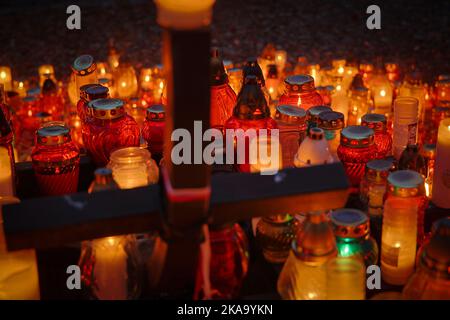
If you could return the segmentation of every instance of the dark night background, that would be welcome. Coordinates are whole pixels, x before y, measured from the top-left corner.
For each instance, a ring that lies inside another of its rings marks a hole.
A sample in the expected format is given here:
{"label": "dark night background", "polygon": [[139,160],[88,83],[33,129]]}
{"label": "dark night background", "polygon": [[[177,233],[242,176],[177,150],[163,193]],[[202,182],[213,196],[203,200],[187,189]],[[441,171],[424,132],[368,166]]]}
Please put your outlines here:
{"label": "dark night background", "polygon": [[[237,61],[259,54],[266,43],[271,42],[288,51],[288,57],[293,63],[298,55],[306,55],[309,59],[323,63],[336,56],[353,57],[360,59],[373,59],[380,54],[387,60],[396,60],[406,65],[415,60],[424,72],[429,81],[438,74],[450,73],[450,1],[359,0],[280,0],[272,1],[250,0],[217,0],[214,11],[213,34],[213,44],[222,48],[224,58]],[[0,65],[10,65],[13,69],[13,77],[20,78],[35,75],[39,64],[50,63],[55,64],[57,77],[66,77],[70,72],[69,66],[75,57],[84,53],[90,53],[99,61],[106,59],[108,39],[113,38],[118,49],[138,68],[160,62],[160,29],[156,23],[156,9],[152,0],[0,0]],[[71,4],[78,4],[81,8],[81,30],[67,30],[66,25],[66,7]],[[366,7],[374,3],[381,7],[381,30],[367,30],[366,25]]]}

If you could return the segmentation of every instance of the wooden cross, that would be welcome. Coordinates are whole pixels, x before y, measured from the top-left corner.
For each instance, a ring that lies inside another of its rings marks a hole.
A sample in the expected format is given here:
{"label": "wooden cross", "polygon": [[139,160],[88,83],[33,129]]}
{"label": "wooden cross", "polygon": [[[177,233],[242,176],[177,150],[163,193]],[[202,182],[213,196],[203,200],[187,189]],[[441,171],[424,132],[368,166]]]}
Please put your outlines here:
{"label": "wooden cross", "polygon": [[[220,225],[253,217],[339,208],[345,206],[350,186],[341,163],[303,168],[284,169],[275,175],[233,173],[210,175],[211,167],[206,165],[175,165],[169,160],[173,143],[169,138],[175,128],[186,128],[193,134],[194,119],[209,123],[210,94],[209,77],[210,31],[206,29],[191,31],[163,30],[163,61],[167,72],[168,88],[168,100],[165,139],[165,163],[160,184],[135,189],[107,191],[89,194],[85,191],[65,196],[23,199],[32,194],[36,187],[30,163],[17,164],[18,180],[18,195],[24,200],[19,204],[6,205],[3,209],[4,227],[8,250],[16,250],[28,248],[46,249],[84,240],[116,235],[160,230],[168,245],[164,268],[159,283],[159,292],[173,294],[192,289],[195,278],[199,248],[202,238],[202,225],[206,223]],[[93,167],[87,158],[83,158],[80,173],[80,187],[84,190],[92,178]]]}

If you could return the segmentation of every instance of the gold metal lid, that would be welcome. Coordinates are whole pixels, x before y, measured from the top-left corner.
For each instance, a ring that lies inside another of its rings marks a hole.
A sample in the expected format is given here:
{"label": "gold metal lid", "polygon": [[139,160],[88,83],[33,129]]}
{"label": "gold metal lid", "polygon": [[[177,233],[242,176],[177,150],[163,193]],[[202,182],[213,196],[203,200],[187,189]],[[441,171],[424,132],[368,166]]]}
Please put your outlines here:
{"label": "gold metal lid", "polygon": [[325,111],[327,112],[322,112],[319,114],[318,121],[318,126],[323,129],[326,130],[335,130],[342,129],[344,126],[344,114],[340,112],[334,111]]}
{"label": "gold metal lid", "polygon": [[352,125],[354,126],[349,126],[343,129],[341,133],[341,139],[340,141],[341,145],[348,146],[354,148],[362,148],[367,147],[374,144],[374,131],[366,126],[362,126]]}
{"label": "gold metal lid", "polygon": [[90,112],[94,118],[102,120],[110,120],[120,118],[126,114],[123,101],[119,99],[105,98],[107,99],[97,99],[92,101],[88,103],[88,108],[92,110]]}
{"label": "gold metal lid", "polygon": [[95,84],[95,85],[89,87],[85,90],[88,102],[89,101],[90,101],[98,99],[102,99],[107,98],[109,93],[109,89],[106,87],[99,84]]}
{"label": "gold metal lid", "polygon": [[146,116],[149,121],[165,121],[165,110],[164,105],[160,104],[156,104],[158,105],[153,105],[146,110]]}
{"label": "gold metal lid", "polygon": [[285,80],[285,87],[288,92],[307,92],[311,91],[315,89],[314,83],[314,79],[312,76],[308,75],[291,75],[293,76],[288,76]]}
{"label": "gold metal lid", "polygon": [[71,141],[70,130],[63,122],[56,121],[54,122],[49,122],[45,124],[38,129],[36,133],[37,143],[41,145],[52,146],[60,145]]}
{"label": "gold metal lid", "polygon": [[387,123],[387,119],[385,115],[381,114],[372,113],[370,114],[365,114],[361,119],[361,124],[362,126],[366,126],[372,129],[376,132],[385,131],[386,129]]}
{"label": "gold metal lid", "polygon": [[82,99],[86,100],[87,98],[86,90],[91,87],[95,86],[97,84],[84,84],[86,85],[82,85],[79,90],[80,90],[80,99]]}
{"label": "gold metal lid", "polygon": [[370,222],[367,215],[363,212],[359,210],[355,209],[343,208],[331,212],[330,217],[334,232],[335,236],[349,238],[355,238],[366,237],[370,232]]}
{"label": "gold metal lid", "polygon": [[424,180],[422,176],[418,172],[410,170],[399,170],[389,174],[388,179],[388,192],[393,195],[400,197],[413,197],[425,194],[424,185]]}
{"label": "gold metal lid", "polygon": [[365,169],[365,174],[367,179],[373,181],[380,182],[384,181],[385,182],[387,181],[387,177],[392,169],[393,171],[394,165],[393,161],[381,159],[378,159],[367,162]]}
{"label": "gold metal lid", "polygon": [[93,57],[90,55],[81,55],[75,59],[72,66],[72,70],[78,75],[83,76],[90,74],[95,71],[97,67]]}
{"label": "gold metal lid", "polygon": [[306,112],[303,108],[296,107],[289,105],[279,105],[276,109],[275,119],[283,122],[301,124],[305,123],[306,119]]}
{"label": "gold metal lid", "polygon": [[324,105],[318,105],[320,106],[315,106],[308,109],[307,114],[307,120],[310,122],[318,122],[318,120],[320,113],[330,111],[332,111],[331,107]]}

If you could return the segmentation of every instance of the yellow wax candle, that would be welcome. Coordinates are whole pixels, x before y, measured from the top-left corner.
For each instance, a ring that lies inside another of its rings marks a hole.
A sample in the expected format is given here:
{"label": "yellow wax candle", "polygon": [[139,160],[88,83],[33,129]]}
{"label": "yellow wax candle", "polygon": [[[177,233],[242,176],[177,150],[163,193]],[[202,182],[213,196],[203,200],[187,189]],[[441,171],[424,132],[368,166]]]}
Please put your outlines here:
{"label": "yellow wax candle", "polygon": [[11,197],[4,197],[0,196],[0,300],[36,300],[40,299],[38,273],[35,252],[34,250],[23,250],[11,252],[7,252],[3,229],[2,208],[4,204],[18,203],[19,199]]}
{"label": "yellow wax candle", "polygon": [[445,119],[441,120],[438,131],[438,138],[436,150],[436,156],[433,183],[432,202],[439,207],[450,209],[450,117]]}

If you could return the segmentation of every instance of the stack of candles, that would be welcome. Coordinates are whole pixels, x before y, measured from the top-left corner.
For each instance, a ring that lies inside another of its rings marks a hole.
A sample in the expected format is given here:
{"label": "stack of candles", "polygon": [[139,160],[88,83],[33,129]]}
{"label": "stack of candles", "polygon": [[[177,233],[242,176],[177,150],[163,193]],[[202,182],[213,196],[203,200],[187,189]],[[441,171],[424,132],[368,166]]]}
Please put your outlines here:
{"label": "stack of candles", "polygon": [[[419,73],[406,74],[402,83],[399,65],[395,63],[377,64],[363,63],[356,65],[341,58],[331,61],[331,67],[323,66],[300,57],[296,66],[288,64],[287,52],[269,45],[258,59],[250,59],[245,63],[222,61],[217,52],[213,53],[214,73],[211,78],[213,126],[217,128],[280,129],[281,167],[301,167],[341,161],[352,185],[352,197],[360,200],[365,212],[345,212],[358,218],[352,225],[337,219],[339,212],[331,215],[331,223],[325,213],[309,213],[294,242],[293,251],[288,255],[285,243],[279,250],[268,235],[265,239],[263,251],[270,262],[282,263],[288,259],[277,287],[284,299],[365,299],[362,268],[367,257],[344,257],[342,229],[356,233],[347,241],[358,244],[371,242],[369,224],[378,219],[381,236],[381,259],[373,248],[371,263],[381,262],[383,280],[390,284],[405,285],[414,271],[417,244],[427,245],[427,239],[434,237],[424,221],[424,216],[434,220],[450,215],[450,95],[448,76],[439,76],[434,86],[425,85]],[[38,68],[39,82],[13,78],[11,67],[0,66],[0,85],[8,92],[15,91],[19,95],[7,94],[5,99],[12,112],[2,114],[6,121],[11,121],[15,130],[15,151],[22,160],[32,159],[42,194],[59,194],[77,191],[77,181],[79,154],[88,154],[99,167],[109,165],[119,188],[134,188],[158,181],[158,168],[150,155],[162,157],[164,105],[167,101],[164,69],[161,65],[143,68],[138,72],[130,63],[123,63],[117,50],[110,46],[108,62],[98,62],[90,55],[79,56],[72,65],[73,72],[67,83],[58,80],[53,65],[43,65]],[[426,170],[396,170],[403,152],[410,145],[418,145],[417,152],[426,155]],[[119,251],[117,256],[123,255],[123,238],[105,238],[91,248],[100,257],[107,246]],[[12,194],[12,172],[1,170],[0,196]],[[327,231],[327,238],[314,237],[313,224],[323,224]],[[3,168],[11,159],[6,146],[0,145],[0,161]],[[112,292],[104,298],[128,297],[123,287],[111,287]],[[255,171],[247,163],[237,167],[241,172]],[[151,153],[141,152],[142,140]],[[52,166],[50,158],[65,165]],[[308,248],[310,255],[303,254],[299,248]],[[300,269],[311,277],[296,274]],[[270,220],[264,233],[270,234]],[[288,213],[280,212],[283,222]],[[119,268],[125,268],[122,256]],[[101,88],[96,95],[93,85]],[[105,257],[103,263],[113,263]],[[349,290],[337,290],[347,285]],[[41,154],[53,155],[44,159]],[[433,125],[426,123],[431,118]]]}

